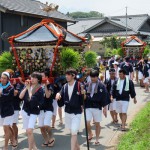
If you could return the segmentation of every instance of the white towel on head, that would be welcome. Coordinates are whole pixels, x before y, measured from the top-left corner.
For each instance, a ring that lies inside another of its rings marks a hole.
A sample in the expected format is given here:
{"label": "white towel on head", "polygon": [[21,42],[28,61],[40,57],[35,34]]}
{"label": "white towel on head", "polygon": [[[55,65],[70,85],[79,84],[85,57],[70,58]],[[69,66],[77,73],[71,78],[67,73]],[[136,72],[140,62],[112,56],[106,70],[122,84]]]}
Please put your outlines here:
{"label": "white towel on head", "polygon": [[4,75],[8,77],[10,80],[10,74],[7,72],[3,72],[2,75]]}

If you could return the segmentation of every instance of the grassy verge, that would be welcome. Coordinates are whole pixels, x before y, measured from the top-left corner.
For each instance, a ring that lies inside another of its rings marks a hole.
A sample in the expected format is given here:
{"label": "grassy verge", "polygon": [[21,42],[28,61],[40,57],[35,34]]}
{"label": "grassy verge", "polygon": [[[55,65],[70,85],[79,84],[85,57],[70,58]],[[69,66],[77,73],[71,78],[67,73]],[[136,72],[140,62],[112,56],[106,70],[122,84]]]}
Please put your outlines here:
{"label": "grassy verge", "polygon": [[147,103],[145,107],[139,112],[133,121],[130,126],[130,130],[121,137],[119,144],[117,148],[117,150],[150,150],[150,102],[148,103]]}

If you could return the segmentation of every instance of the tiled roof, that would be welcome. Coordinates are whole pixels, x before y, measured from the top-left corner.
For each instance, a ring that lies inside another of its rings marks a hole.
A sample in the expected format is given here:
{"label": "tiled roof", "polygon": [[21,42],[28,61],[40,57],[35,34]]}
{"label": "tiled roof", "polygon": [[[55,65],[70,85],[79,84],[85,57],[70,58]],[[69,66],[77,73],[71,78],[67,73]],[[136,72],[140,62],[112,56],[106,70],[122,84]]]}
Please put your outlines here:
{"label": "tiled roof", "polygon": [[[111,16],[113,17],[97,18],[93,18],[79,19],[77,23],[73,25],[68,26],[68,30],[72,31],[77,34],[84,33],[87,31],[88,31],[94,27],[99,26],[102,22],[109,21],[116,24],[116,25],[121,26],[125,28],[126,28],[126,16]],[[140,28],[145,22],[149,17],[147,14],[143,14],[141,15],[128,15],[127,18],[127,28],[131,30],[132,30],[132,32],[133,34],[138,33]],[[125,32],[122,33],[118,32],[120,33],[115,33],[118,34],[125,34]],[[104,33],[98,33],[97,34],[101,35]],[[110,35],[110,33],[105,33],[108,35]],[[130,31],[128,31],[130,35],[131,31]],[[141,31],[140,32],[141,34]]]}
{"label": "tiled roof", "polygon": [[10,12],[23,13],[28,15],[32,15],[32,16],[34,15],[38,17],[38,16],[42,18],[45,17],[54,18],[60,20],[64,20],[70,22],[75,22],[75,20],[70,17],[69,17],[58,11],[52,11],[48,13],[42,10],[41,8],[46,6],[46,5],[38,1],[34,0],[0,0],[0,8],[1,8],[0,10],[4,9],[3,10],[6,12]]}

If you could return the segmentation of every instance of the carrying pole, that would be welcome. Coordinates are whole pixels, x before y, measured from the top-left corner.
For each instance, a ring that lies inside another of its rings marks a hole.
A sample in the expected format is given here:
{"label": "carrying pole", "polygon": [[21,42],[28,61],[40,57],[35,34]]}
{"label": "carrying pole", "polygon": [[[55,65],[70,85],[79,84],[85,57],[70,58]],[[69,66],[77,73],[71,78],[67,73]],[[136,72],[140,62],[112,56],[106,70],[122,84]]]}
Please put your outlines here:
{"label": "carrying pole", "polygon": [[[83,102],[84,114],[85,127],[86,135],[87,146],[87,150],[90,150],[89,146],[88,133],[87,124],[86,113],[85,104],[84,95],[82,95]],[[81,86],[81,90],[84,90],[84,86],[82,84]]]}

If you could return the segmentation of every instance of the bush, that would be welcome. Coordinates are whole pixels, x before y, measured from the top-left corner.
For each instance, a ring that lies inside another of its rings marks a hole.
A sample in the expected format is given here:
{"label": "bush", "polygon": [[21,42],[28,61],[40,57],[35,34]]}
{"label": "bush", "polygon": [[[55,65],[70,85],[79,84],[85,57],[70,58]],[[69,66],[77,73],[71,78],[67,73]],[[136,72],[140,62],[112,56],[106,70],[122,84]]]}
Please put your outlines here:
{"label": "bush", "polygon": [[122,48],[117,48],[119,49],[113,49],[112,52],[113,56],[116,55],[122,56],[123,58],[124,54]]}
{"label": "bush", "polygon": [[96,59],[97,55],[96,52],[89,50],[91,51],[87,51],[84,56],[85,60],[85,63],[87,67],[93,67],[96,63]]}
{"label": "bush", "polygon": [[146,46],[142,55],[144,57],[148,56],[150,53],[150,47],[148,46]]}
{"label": "bush", "polygon": [[0,72],[2,72],[6,70],[7,69],[13,69],[12,61],[13,57],[10,52],[3,52],[1,56],[0,57]]}
{"label": "bush", "polygon": [[73,68],[77,69],[79,66],[80,60],[81,58],[79,52],[75,51],[73,50],[75,49],[69,48],[63,48],[61,52],[60,53],[60,60],[62,68],[65,70],[69,68]]}
{"label": "bush", "polygon": [[104,57],[109,57],[113,56],[112,49],[110,48],[108,48],[105,50]]}
{"label": "bush", "polygon": [[121,48],[115,49],[112,50],[111,48],[107,48],[104,54],[105,57],[109,57],[113,56],[118,55],[123,57],[124,55],[123,50]]}

